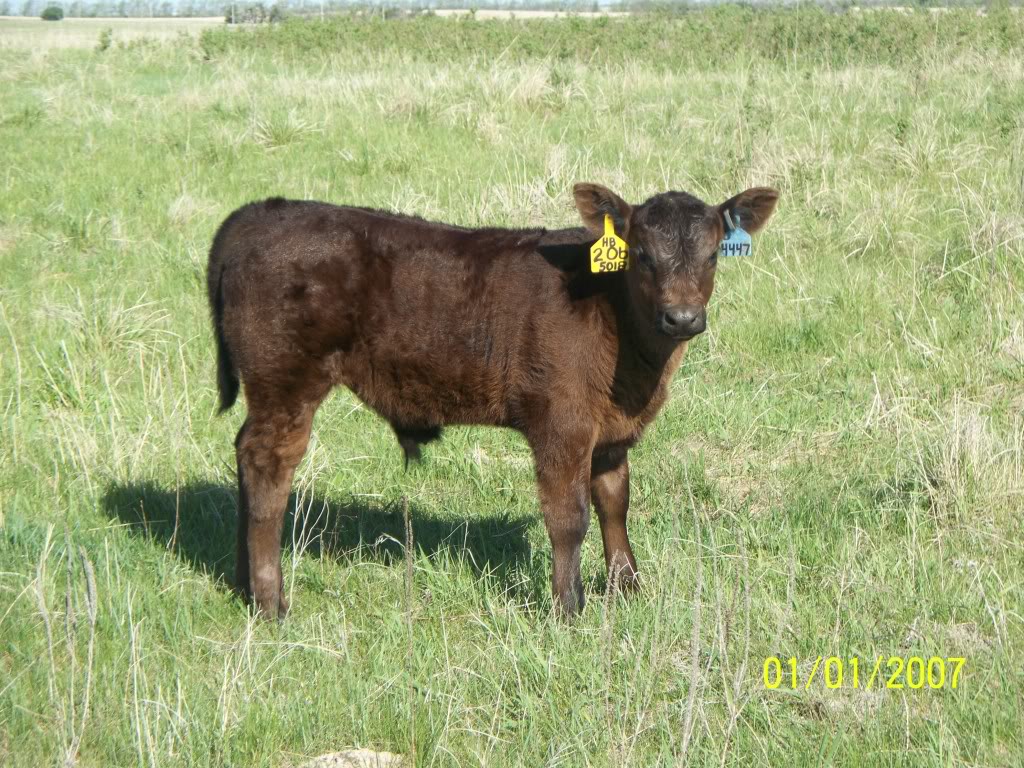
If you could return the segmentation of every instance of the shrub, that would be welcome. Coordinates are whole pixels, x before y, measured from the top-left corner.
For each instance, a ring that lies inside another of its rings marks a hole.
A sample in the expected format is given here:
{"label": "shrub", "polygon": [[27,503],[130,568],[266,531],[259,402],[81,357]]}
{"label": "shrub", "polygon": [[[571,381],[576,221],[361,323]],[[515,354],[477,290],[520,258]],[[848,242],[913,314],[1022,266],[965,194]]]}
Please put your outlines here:
{"label": "shrub", "polygon": [[268,8],[263,2],[243,4],[237,3],[227,6],[225,10],[225,23],[230,24],[251,24],[272,23],[282,21],[285,15],[281,6],[276,3]]}
{"label": "shrub", "polygon": [[59,6],[47,6],[42,12],[41,19],[45,21],[59,21],[63,19],[64,15],[63,9]]}
{"label": "shrub", "polygon": [[548,59],[607,64],[636,61],[657,69],[758,66],[766,60],[797,68],[834,68],[863,65],[909,67],[918,62],[964,54],[1024,53],[1024,13],[980,14],[973,8],[952,9],[939,15],[923,11],[876,10],[869,13],[847,13],[800,5],[783,9],[733,5],[667,12],[644,13],[621,19],[572,17],[540,20],[477,21],[472,15],[456,20],[421,14],[389,18],[363,13],[338,14],[323,20],[289,19],[274,29],[262,24],[238,34],[224,27],[205,29],[199,41],[206,58],[234,51],[260,50],[301,59],[340,52],[375,55],[382,50],[399,50],[410,59],[427,61],[488,60],[498,56],[513,61]]}
{"label": "shrub", "polygon": [[105,27],[100,31],[96,49],[99,53],[107,50],[111,47],[113,30],[109,27]]}

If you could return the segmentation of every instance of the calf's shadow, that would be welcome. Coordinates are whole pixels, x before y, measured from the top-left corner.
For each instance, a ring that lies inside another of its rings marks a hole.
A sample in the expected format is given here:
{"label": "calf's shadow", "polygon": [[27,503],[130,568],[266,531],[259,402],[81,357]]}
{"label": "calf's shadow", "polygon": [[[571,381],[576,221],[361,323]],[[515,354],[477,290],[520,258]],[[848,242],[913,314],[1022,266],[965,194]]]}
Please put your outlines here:
{"label": "calf's shadow", "polygon": [[[237,492],[234,487],[202,482],[168,488],[152,482],[109,485],[101,501],[106,514],[126,526],[131,532],[173,552],[194,569],[221,582],[227,590],[233,588],[237,517]],[[405,520],[401,499],[377,505],[354,497],[346,499],[303,498],[300,502],[302,515],[296,527],[296,496],[289,497],[284,529],[283,558],[295,548],[295,538],[301,530],[305,555],[343,561],[356,555],[399,567],[404,558]],[[503,515],[460,520],[443,518],[409,504],[415,550],[430,556],[447,551],[454,557],[463,556],[477,575],[489,574],[500,589],[516,592],[523,587],[523,574],[515,572],[530,559],[531,551],[526,532],[533,519]]]}

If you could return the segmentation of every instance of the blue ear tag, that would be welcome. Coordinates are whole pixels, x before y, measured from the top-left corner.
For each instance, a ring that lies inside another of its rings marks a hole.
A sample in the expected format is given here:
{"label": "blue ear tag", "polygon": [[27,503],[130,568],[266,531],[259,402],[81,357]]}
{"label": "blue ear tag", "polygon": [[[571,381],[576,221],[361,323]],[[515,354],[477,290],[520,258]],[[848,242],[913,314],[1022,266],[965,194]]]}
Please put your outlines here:
{"label": "blue ear tag", "polygon": [[750,256],[752,252],[752,240],[750,235],[742,228],[739,216],[737,215],[734,223],[729,211],[723,211],[726,225],[726,235],[720,244],[719,253],[720,257],[743,256]]}

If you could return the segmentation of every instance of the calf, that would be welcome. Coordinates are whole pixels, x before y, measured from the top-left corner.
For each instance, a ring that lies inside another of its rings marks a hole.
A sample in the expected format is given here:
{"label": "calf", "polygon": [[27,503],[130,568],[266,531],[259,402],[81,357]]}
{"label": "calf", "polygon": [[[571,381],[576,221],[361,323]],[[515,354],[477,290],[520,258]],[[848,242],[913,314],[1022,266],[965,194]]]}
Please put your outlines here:
{"label": "calf", "polygon": [[[242,207],[230,215],[216,233],[209,258],[208,288],[218,353],[218,377],[221,411],[231,408],[243,382],[249,413],[235,440],[240,498],[236,570],[238,586],[266,617],[283,617],[287,610],[280,561],[282,525],[294,471],[305,451],[316,409],[334,386],[342,383],[391,424],[408,462],[448,424],[477,424],[513,428],[524,435],[534,455],[541,510],[553,549],[552,589],[556,610],[572,616],[585,604],[579,558],[593,500],[600,523],[607,568],[624,589],[636,586],[637,566],[626,531],[629,475],[627,453],[659,410],[690,339],[703,332],[726,220],[739,220],[749,233],[760,230],[774,210],[779,193],[768,188],[752,188],[715,207],[681,191],[658,194],[635,208],[601,185],[577,184],[573,196],[585,229],[467,229],[376,210],[274,198]],[[606,217],[630,247],[628,270],[591,274],[588,250],[605,229]]]}

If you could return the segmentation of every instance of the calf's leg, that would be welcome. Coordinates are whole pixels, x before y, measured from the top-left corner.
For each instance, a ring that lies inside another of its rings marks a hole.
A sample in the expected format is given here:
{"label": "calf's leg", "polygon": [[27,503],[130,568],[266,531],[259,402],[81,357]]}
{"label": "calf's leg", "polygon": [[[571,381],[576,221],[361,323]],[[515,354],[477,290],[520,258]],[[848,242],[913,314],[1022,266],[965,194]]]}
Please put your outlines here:
{"label": "calf's leg", "polygon": [[239,493],[237,523],[235,585],[237,592],[247,600],[251,599],[249,560],[249,553],[247,540],[248,532],[248,501],[242,465],[239,450],[249,422],[245,421],[239,431],[235,439],[237,478]]}
{"label": "calf's leg", "polygon": [[294,411],[251,411],[236,440],[240,497],[239,510],[238,553],[236,571],[237,587],[251,597],[254,607],[266,618],[283,618],[287,612],[280,558],[281,537],[285,510],[294,472],[307,447],[315,407],[305,406]]}
{"label": "calf's leg", "polygon": [[552,450],[552,446],[547,445],[540,449],[535,447],[539,496],[545,524],[551,542],[553,558],[552,589],[555,610],[562,617],[572,617],[582,610],[585,600],[580,570],[581,548],[589,522],[589,506],[590,444],[585,440],[573,447]]}
{"label": "calf's leg", "polygon": [[629,502],[629,468],[627,454],[624,449],[614,449],[604,452],[595,452],[592,462],[590,486],[591,494],[600,523],[606,563],[610,580],[624,591],[633,591],[638,585],[638,572],[636,562],[629,542],[626,525],[626,518]]}

